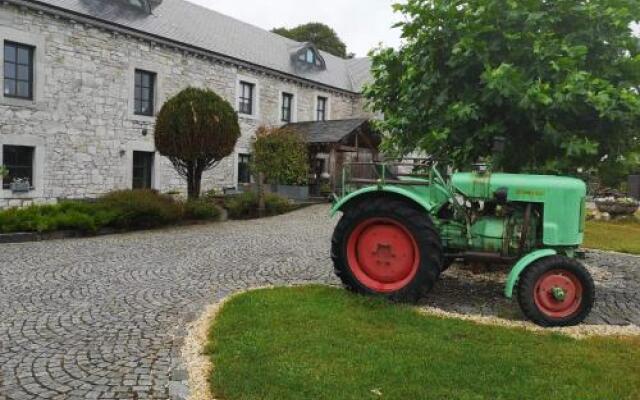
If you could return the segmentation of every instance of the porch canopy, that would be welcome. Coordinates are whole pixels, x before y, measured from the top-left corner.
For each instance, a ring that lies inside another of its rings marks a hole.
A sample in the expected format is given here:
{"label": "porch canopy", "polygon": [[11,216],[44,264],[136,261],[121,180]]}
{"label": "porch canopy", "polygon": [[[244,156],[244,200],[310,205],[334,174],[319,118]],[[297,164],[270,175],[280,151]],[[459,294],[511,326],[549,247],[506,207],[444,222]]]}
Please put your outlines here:
{"label": "porch canopy", "polygon": [[308,142],[312,172],[312,185],[320,185],[323,174],[333,190],[337,189],[341,183],[341,173],[343,164],[349,162],[369,162],[378,160],[378,151],[381,140],[381,136],[373,130],[368,119],[348,119],[344,120],[317,121],[293,123],[284,126],[299,133]]}

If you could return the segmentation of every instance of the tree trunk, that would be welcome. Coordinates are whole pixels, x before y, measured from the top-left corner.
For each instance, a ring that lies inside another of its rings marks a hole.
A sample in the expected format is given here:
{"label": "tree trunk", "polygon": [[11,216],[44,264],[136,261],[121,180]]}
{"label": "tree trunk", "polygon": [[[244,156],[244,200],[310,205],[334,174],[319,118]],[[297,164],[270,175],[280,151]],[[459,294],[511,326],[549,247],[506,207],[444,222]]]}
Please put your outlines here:
{"label": "tree trunk", "polygon": [[265,195],[264,184],[264,173],[259,173],[257,177],[258,183],[257,181],[258,201],[258,213],[260,218],[264,217],[266,213]]}
{"label": "tree trunk", "polygon": [[200,197],[201,187],[201,182],[203,171],[197,165],[193,165],[189,170],[187,179],[188,191],[188,200],[195,200]]}

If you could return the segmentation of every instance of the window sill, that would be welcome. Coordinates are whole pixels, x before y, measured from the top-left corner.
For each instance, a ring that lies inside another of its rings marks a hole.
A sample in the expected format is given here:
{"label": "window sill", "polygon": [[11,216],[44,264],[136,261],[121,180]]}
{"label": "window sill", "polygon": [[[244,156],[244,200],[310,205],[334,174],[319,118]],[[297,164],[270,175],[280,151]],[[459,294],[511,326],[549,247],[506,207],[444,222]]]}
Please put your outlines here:
{"label": "window sill", "polygon": [[18,107],[37,108],[38,104],[36,100],[2,96],[0,99],[0,105]]}
{"label": "window sill", "polygon": [[238,111],[238,117],[239,119],[254,120],[258,120],[259,118],[257,115],[253,114],[247,114],[239,113]]}
{"label": "window sill", "polygon": [[155,123],[156,121],[156,116],[149,116],[133,114],[129,114],[129,120],[139,122],[151,123]]}
{"label": "window sill", "polygon": [[1,193],[3,199],[31,199],[41,197],[41,193],[34,188],[27,192],[13,192],[9,189],[2,188]]}

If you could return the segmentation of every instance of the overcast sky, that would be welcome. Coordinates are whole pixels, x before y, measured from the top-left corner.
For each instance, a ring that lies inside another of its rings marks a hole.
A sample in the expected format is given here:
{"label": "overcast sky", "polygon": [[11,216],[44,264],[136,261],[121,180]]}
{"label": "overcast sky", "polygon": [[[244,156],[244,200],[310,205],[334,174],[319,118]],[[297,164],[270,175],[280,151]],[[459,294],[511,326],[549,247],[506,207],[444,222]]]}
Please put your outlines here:
{"label": "overcast sky", "polygon": [[347,45],[349,52],[354,52],[358,56],[366,56],[369,50],[375,47],[381,42],[388,46],[398,47],[400,40],[400,31],[391,27],[401,16],[394,14],[390,6],[398,0],[235,0],[188,0],[268,30],[277,27],[285,26],[289,28],[309,22],[322,22],[334,28],[342,39]]}
{"label": "overcast sky", "polygon": [[[400,29],[391,29],[392,25],[403,17],[394,13],[391,6],[399,0],[189,0],[193,2],[268,30],[283,26],[289,28],[309,22],[322,22],[334,28],[342,39],[347,45],[349,52],[354,52],[358,57],[366,56],[368,51],[382,43],[387,46],[398,47],[400,43]],[[635,30],[640,34],[640,28]]]}

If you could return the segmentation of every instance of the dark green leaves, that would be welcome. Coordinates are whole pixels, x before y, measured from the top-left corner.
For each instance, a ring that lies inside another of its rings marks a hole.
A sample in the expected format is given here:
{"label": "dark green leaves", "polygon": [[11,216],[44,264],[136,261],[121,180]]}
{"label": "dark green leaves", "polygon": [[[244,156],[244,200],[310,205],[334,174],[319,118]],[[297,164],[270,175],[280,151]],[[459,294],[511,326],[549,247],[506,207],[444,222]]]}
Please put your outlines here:
{"label": "dark green leaves", "polygon": [[[400,23],[406,43],[400,50],[380,49],[372,53],[374,82],[365,90],[372,108],[386,116],[378,126],[387,133],[386,150],[399,154],[418,149],[433,153],[444,153],[452,158],[457,166],[463,168],[478,158],[490,156],[492,138],[499,135],[507,138],[507,153],[502,166],[509,171],[534,170],[570,173],[579,169],[600,168],[602,160],[632,160],[627,155],[637,148],[636,136],[640,125],[640,63],[638,39],[632,36],[631,22],[640,20],[640,3],[636,0],[593,0],[586,2],[571,0],[542,1],[536,0],[499,0],[453,1],[410,0],[393,8],[405,15],[405,21]],[[620,161],[620,171],[629,166]]]}

